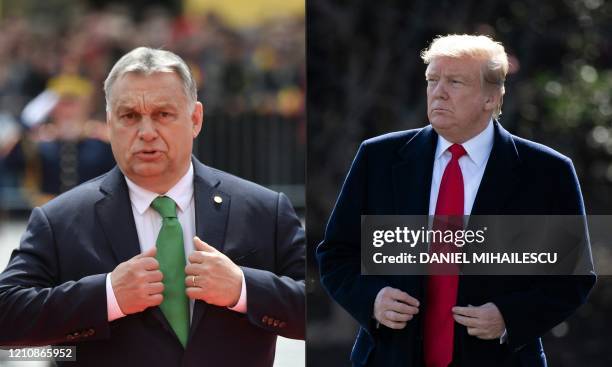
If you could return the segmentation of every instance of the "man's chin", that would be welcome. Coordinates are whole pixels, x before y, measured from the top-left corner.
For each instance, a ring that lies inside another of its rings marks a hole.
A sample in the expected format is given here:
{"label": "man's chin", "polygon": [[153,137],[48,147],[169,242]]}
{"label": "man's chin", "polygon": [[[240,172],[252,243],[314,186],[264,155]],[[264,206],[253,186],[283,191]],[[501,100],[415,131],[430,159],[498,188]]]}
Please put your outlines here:
{"label": "man's chin", "polygon": [[434,118],[429,120],[433,128],[438,132],[444,131],[448,131],[453,128],[454,124],[450,121],[447,119],[438,118]]}
{"label": "man's chin", "polygon": [[435,120],[430,122],[432,127],[440,137],[441,136],[452,143],[462,143],[462,137],[465,133],[460,130],[457,125],[452,122],[446,121]]}
{"label": "man's chin", "polygon": [[161,177],[167,174],[167,168],[165,164],[155,163],[140,163],[133,166],[131,170],[135,176],[139,176],[139,177],[148,179],[152,179],[156,177]]}

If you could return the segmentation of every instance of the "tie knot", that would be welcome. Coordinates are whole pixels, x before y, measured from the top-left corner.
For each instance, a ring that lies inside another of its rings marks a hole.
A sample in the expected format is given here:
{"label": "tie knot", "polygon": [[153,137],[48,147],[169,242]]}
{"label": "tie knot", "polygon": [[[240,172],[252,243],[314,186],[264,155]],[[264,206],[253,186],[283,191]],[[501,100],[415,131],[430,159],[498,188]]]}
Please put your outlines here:
{"label": "tie knot", "polygon": [[166,196],[159,196],[155,198],[151,204],[151,207],[155,210],[164,218],[177,218],[176,209],[176,203],[170,198]]}
{"label": "tie knot", "polygon": [[456,159],[457,160],[464,155],[468,153],[466,151],[461,144],[452,144],[448,149],[452,155],[452,159]]}

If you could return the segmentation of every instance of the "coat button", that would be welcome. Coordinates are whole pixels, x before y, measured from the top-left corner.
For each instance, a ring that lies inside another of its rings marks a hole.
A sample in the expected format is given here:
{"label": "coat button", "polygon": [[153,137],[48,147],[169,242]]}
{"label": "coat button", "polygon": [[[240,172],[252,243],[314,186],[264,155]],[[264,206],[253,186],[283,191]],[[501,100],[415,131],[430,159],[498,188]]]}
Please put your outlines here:
{"label": "coat button", "polygon": [[273,324],[276,328],[279,324],[281,322],[278,320],[274,320]]}
{"label": "coat button", "polygon": [[263,316],[262,319],[262,323],[265,323],[263,324],[267,323],[268,319],[268,316]]}

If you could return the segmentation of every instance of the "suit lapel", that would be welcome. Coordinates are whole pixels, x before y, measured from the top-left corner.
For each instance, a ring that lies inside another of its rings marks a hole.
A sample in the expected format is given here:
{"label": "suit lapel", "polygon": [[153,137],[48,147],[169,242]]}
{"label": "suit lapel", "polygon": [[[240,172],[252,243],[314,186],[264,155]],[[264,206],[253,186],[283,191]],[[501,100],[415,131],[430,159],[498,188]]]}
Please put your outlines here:
{"label": "suit lapel", "polygon": [[[128,188],[123,175],[119,168],[115,167],[108,175],[101,184],[100,189],[106,196],[96,203],[95,209],[108,242],[114,254],[116,262],[115,266],[132,258],[140,253],[140,249],[139,240],[134,220]],[[154,307],[147,309],[144,313],[145,317],[150,317],[158,320],[167,331],[174,333],[159,307]]]}
{"label": "suit lapel", "polygon": [[[196,235],[205,242],[214,247],[219,251],[223,252],[225,240],[225,235],[227,226],[231,196],[219,189],[220,181],[218,177],[212,170],[195,159],[193,159],[194,171],[194,189],[195,211]],[[202,301],[195,301],[190,331],[190,337],[195,333],[196,329],[206,310],[207,304]]]}
{"label": "suit lapel", "polygon": [[399,160],[392,168],[394,197],[394,204],[395,214],[400,215],[428,215],[432,173],[435,150],[437,142],[437,135],[430,125],[420,130],[417,134],[398,150]]}
{"label": "suit lapel", "polygon": [[195,209],[196,233],[201,239],[222,252],[224,247],[226,228],[229,212],[231,196],[218,188],[220,182],[218,176],[208,167],[194,160],[194,189]]}
{"label": "suit lapel", "polygon": [[103,231],[115,257],[116,265],[122,262],[126,261],[140,253],[139,241],[133,216],[127,185],[123,176],[118,167],[115,167],[106,177],[99,188],[106,196],[96,203],[95,208],[97,216],[101,224]]}
{"label": "suit lapel", "polygon": [[512,194],[519,187],[518,182],[519,181],[518,168],[520,163],[518,154],[511,135],[497,122],[494,123],[495,129],[493,147],[481,182],[476,196],[471,214],[474,215],[490,215],[503,213]]}
{"label": "suit lapel", "polygon": [[[399,159],[392,169],[395,215],[413,215],[424,216],[424,225],[428,214],[433,164],[438,135],[429,124],[417,133],[404,145],[397,152]],[[401,288],[408,292],[415,293],[414,296],[419,297],[424,304],[426,277],[422,276],[414,277],[393,277],[396,281],[402,284]]]}

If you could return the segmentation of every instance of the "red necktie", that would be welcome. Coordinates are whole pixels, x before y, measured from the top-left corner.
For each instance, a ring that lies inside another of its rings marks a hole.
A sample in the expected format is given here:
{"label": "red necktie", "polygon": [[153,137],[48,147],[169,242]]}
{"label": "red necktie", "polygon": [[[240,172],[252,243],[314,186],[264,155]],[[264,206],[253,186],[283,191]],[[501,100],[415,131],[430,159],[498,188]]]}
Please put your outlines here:
{"label": "red necktie", "polygon": [[[451,309],[456,303],[458,284],[458,275],[430,275],[428,278],[426,294],[426,308],[424,318],[424,346],[425,366],[430,367],[446,367],[451,363],[453,356],[454,320]],[[454,144],[448,149],[453,156],[444,171],[440,185],[436,206],[435,216],[458,216],[454,218],[447,218],[451,220],[461,218],[464,213],[464,187],[463,178],[458,161],[460,157],[467,153],[461,145]],[[437,223],[434,218],[434,229],[449,229],[449,223]]]}

